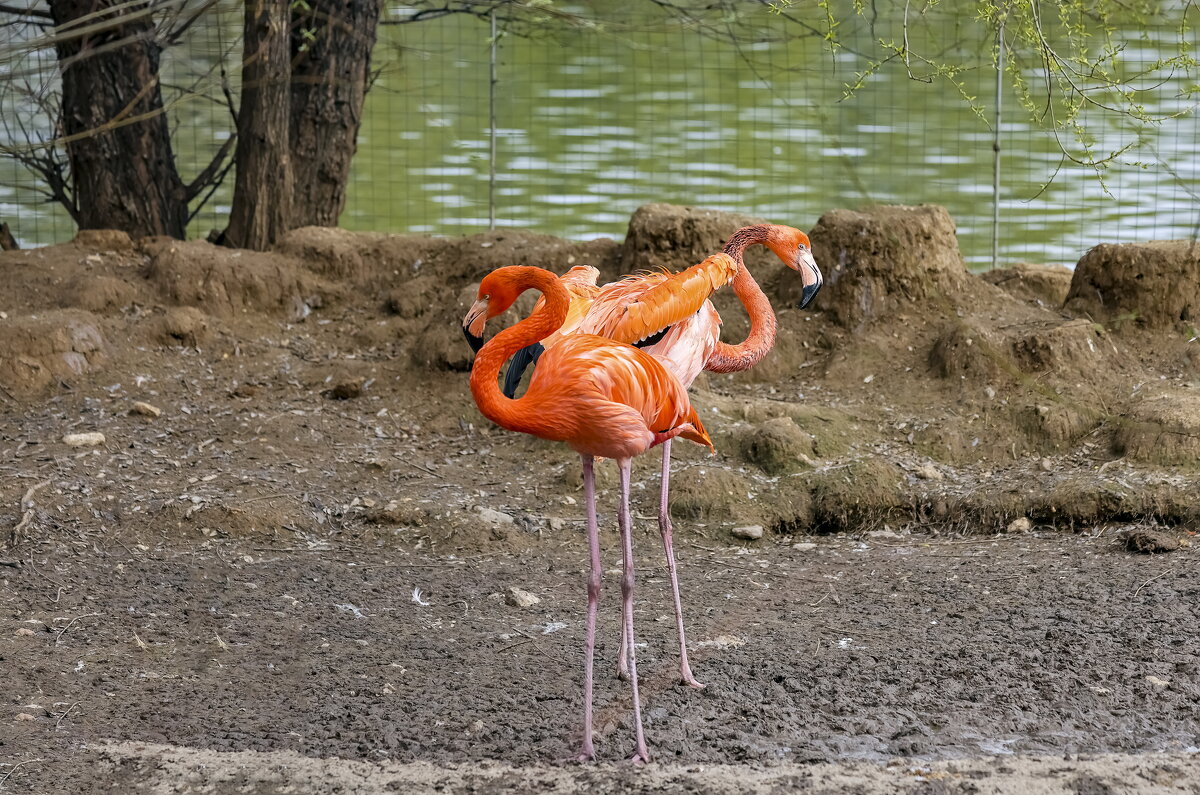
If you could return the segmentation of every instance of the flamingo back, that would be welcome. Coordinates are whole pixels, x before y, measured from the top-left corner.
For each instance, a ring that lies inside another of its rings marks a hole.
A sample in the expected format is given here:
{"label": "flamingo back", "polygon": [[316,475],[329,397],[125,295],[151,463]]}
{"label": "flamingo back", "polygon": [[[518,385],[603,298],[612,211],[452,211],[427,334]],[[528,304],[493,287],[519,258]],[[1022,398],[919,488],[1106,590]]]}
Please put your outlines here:
{"label": "flamingo back", "polygon": [[663,434],[686,425],[680,435],[711,448],[711,441],[688,397],[686,388],[657,358],[636,348],[594,335],[577,333],[564,338],[540,358],[525,395],[547,403],[543,411],[577,418],[568,441],[582,452],[616,458],[636,455],[663,441]]}
{"label": "flamingo back", "polygon": [[[567,290],[571,298],[566,319],[561,327],[540,343],[546,348],[550,348],[565,336],[574,333],[579,327],[600,289],[596,284],[599,276],[599,270],[591,266],[575,266],[560,277],[559,281]],[[545,297],[539,297],[533,311],[539,311],[545,304]]]}

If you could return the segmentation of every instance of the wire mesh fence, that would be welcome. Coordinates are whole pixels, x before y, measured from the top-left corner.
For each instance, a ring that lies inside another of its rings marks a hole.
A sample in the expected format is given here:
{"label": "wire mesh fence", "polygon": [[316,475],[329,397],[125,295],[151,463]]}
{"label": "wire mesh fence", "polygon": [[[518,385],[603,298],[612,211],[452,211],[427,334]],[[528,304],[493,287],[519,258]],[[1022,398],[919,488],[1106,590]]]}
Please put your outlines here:
{"label": "wire mesh fence", "polygon": [[[977,21],[973,7],[932,5],[904,19],[908,4],[883,4],[869,16],[847,13],[831,48],[823,9],[796,5],[779,14],[756,2],[717,6],[719,14],[649,0],[639,3],[599,3],[514,13],[525,6],[498,4],[505,13],[489,17],[483,5],[415,22],[413,7],[385,7],[342,226],[350,229],[456,235],[516,226],[570,237],[623,236],[629,214],[642,203],[663,201],[738,211],[809,229],[824,210],[875,203],[942,203],[957,220],[963,253],[974,267],[991,266],[994,243],[1000,264],[1025,261],[1072,263],[1095,243],[1196,237],[1200,214],[1200,126],[1195,122],[1196,67],[1157,68],[1188,43],[1198,12],[1183,4],[1168,13],[1121,22],[1121,66],[1135,91],[1123,99],[1111,92],[1080,109],[1078,127],[1055,125],[1056,98],[1039,81],[1043,65],[1021,50],[1010,52],[1010,74],[996,87],[996,31]],[[40,29],[10,24],[2,28],[3,135],[0,163],[0,215],[24,246],[63,241],[75,232],[70,215],[45,198],[46,182],[15,157],[54,137],[53,102],[57,75],[53,48],[35,46]],[[199,172],[231,134],[240,67],[240,5],[223,1],[211,6],[163,56],[163,82],[181,174]],[[199,236],[226,224],[233,181],[228,177],[205,204],[195,203],[189,233]],[[879,44],[904,39],[906,54],[923,53],[925,60],[886,54]],[[1120,152],[1100,169],[1074,162]],[[1126,100],[1140,109],[1132,114],[1104,108]],[[1013,88],[1023,78],[1037,107]]]}

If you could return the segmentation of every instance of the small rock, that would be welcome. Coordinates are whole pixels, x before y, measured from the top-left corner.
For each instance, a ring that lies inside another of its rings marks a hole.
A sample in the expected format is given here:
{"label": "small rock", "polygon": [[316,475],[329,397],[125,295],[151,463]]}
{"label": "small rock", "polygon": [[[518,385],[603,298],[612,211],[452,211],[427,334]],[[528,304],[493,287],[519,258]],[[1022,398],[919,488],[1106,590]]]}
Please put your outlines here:
{"label": "small rock", "polygon": [[1161,690],[1164,689],[1170,685],[1170,680],[1165,680],[1153,675],[1147,675],[1144,680],[1157,690]]}
{"label": "small rock", "polygon": [[564,519],[556,517],[549,519],[549,526],[552,531],[559,532],[565,530],[567,526],[567,521]]}
{"label": "small rock", "polygon": [[872,382],[874,380],[875,376],[871,374],[863,378],[863,383],[868,384]]}
{"label": "small rock", "polygon": [[106,439],[103,433],[97,432],[89,432],[85,433],[77,433],[67,434],[62,437],[62,442],[67,445],[73,447],[97,446],[105,443]]}
{"label": "small rock", "polygon": [[762,538],[763,534],[763,527],[759,525],[746,526],[736,527],[731,530],[731,534],[735,537],[747,540],[758,540]]}
{"label": "small rock", "polygon": [[985,386],[984,392],[988,399],[994,399],[996,395],[996,392],[994,388],[990,386]]}
{"label": "small rock", "polygon": [[885,538],[889,539],[896,538],[901,538],[901,535],[889,529],[881,529],[883,530],[868,531],[866,535],[871,538]]}
{"label": "small rock", "polygon": [[523,608],[528,608],[541,602],[540,598],[533,594],[517,587],[509,587],[505,593],[505,602],[512,606]]}
{"label": "small rock", "polygon": [[28,713],[18,713],[15,717],[15,721],[35,721],[36,717]]}
{"label": "small rock", "polygon": [[25,627],[21,627],[16,630],[14,634],[18,636],[34,636],[35,632],[30,629]]}
{"label": "small rock", "polygon": [[746,640],[738,636],[728,635],[720,635],[712,639],[700,641],[694,644],[697,648],[708,648],[712,647],[719,648],[736,648],[745,645]]}
{"label": "small rock", "polygon": [[1029,532],[1033,526],[1031,520],[1026,517],[1021,517],[1014,520],[1007,526],[1006,531],[1008,533],[1022,533]]}
{"label": "small rock", "polygon": [[934,481],[940,481],[944,479],[944,475],[935,467],[931,464],[927,463],[917,467],[914,473],[917,477],[922,479]]}
{"label": "small rock", "polygon": [[158,407],[142,401],[135,401],[128,413],[155,418],[162,416],[162,410]]}
{"label": "small rock", "polygon": [[792,545],[792,550],[803,551],[808,551],[815,550],[818,545],[812,542],[800,542]]}
{"label": "small rock", "polygon": [[477,508],[477,512],[481,519],[493,525],[510,525],[514,524],[514,517],[508,514],[490,508],[482,507]]}
{"label": "small rock", "polygon": [[1175,551],[1179,549],[1181,545],[1178,540],[1164,533],[1146,530],[1134,530],[1127,533],[1124,537],[1125,548],[1132,552],[1144,553],[1148,554]]}
{"label": "small rock", "polygon": [[356,379],[339,383],[329,389],[325,390],[322,394],[330,399],[339,400],[348,400],[360,397],[364,391],[364,383],[363,379]]}
{"label": "small rock", "polygon": [[1048,472],[1053,470],[1053,464],[1049,458],[1042,458],[1040,462],[1040,466],[1042,470]]}

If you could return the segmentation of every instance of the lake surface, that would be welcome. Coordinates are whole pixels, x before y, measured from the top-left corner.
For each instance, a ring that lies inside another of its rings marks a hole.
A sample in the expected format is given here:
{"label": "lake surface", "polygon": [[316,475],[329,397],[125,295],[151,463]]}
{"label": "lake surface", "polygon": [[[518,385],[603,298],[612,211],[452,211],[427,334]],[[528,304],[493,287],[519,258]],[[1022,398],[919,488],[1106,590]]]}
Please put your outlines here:
{"label": "lake surface", "polygon": [[[980,114],[946,80],[909,79],[899,59],[887,64],[850,98],[843,97],[881,38],[899,40],[899,20],[857,20],[838,31],[846,48],[835,53],[804,27],[820,19],[787,20],[754,5],[735,23],[707,28],[661,15],[653,5],[603,3],[561,10],[586,15],[590,23],[559,21],[498,40],[494,197],[496,224],[579,238],[623,237],[629,216],[640,204],[662,201],[740,211],[809,230],[825,210],[876,203],[943,203],[955,217],[967,262],[980,269],[992,264],[994,37],[968,16],[935,11],[913,21],[909,31],[913,51],[967,67],[958,77]],[[487,229],[489,221],[489,25],[462,14],[417,24],[382,26],[373,64],[381,71],[368,97],[343,227],[377,231],[465,234]],[[1195,237],[1200,214],[1200,127],[1194,114],[1150,126],[1099,111],[1085,114],[1085,129],[1102,151],[1140,142],[1106,170],[1103,184],[1093,169],[1066,163],[1054,136],[1028,116],[1008,89],[1002,94],[1000,264],[1027,261],[1073,263],[1095,243]],[[179,157],[186,181],[228,133],[228,115],[212,102],[185,102],[175,108]],[[221,51],[238,52],[236,13],[199,27],[185,48],[172,50],[169,67],[179,84],[204,74]],[[73,233],[61,216],[0,187],[0,213],[26,242],[53,242]],[[1198,81],[1195,69],[1164,80],[1148,76],[1137,98],[1152,115],[1186,110],[1197,100],[1184,92]],[[1130,25],[1124,57],[1136,64],[1178,53],[1178,30]],[[226,189],[195,219],[195,235],[223,225],[229,202]],[[1038,64],[1019,53],[1022,74],[1036,82]],[[913,61],[916,79],[931,68]],[[1079,149],[1066,132],[1063,141],[1073,153]]]}

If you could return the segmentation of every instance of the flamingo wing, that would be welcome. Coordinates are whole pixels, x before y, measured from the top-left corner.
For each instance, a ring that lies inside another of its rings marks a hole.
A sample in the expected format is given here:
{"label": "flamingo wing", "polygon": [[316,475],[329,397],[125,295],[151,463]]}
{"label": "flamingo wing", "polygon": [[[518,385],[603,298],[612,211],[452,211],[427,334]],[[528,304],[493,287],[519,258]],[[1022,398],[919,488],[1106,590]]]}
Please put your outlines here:
{"label": "flamingo wing", "polygon": [[[712,448],[712,443],[682,384],[657,358],[636,348],[593,335],[573,334],[546,352],[535,371],[526,394],[547,402],[545,412],[579,417],[571,435],[578,450],[607,457],[627,457],[625,452],[636,454],[664,440],[663,435],[684,426],[679,435]],[[575,405],[576,411],[559,412],[557,408],[569,403]]]}
{"label": "flamingo wing", "polygon": [[730,282],[737,273],[738,265],[732,256],[721,253],[709,257],[699,264],[675,274],[655,273],[632,276],[601,288],[579,330],[583,333],[593,333],[621,342],[636,344],[654,336],[668,327],[699,312],[715,290]]}

